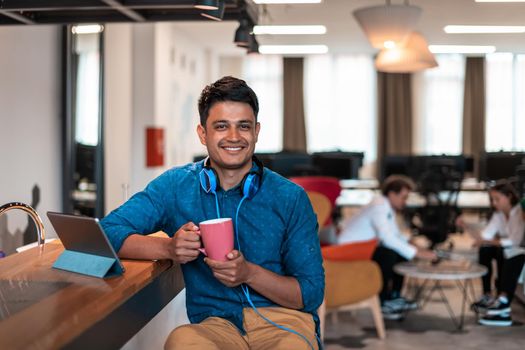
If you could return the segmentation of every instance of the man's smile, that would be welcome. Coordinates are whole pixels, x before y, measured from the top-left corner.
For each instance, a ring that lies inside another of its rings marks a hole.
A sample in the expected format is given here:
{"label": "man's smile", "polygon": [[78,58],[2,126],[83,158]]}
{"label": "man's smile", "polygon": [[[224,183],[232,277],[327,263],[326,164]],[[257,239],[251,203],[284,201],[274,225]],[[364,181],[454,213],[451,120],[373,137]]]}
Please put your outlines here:
{"label": "man's smile", "polygon": [[244,146],[236,145],[238,146],[219,146],[223,149],[229,152],[238,152],[244,149],[246,147]]}

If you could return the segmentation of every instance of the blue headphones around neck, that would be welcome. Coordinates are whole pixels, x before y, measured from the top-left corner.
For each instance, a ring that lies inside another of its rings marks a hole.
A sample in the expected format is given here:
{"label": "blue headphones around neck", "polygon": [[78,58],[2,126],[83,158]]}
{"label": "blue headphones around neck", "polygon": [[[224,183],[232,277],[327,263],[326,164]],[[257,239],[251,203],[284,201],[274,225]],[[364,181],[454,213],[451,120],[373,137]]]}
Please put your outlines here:
{"label": "blue headphones around neck", "polygon": [[[261,186],[263,175],[263,165],[254,155],[251,160],[256,164],[256,168],[247,173],[243,178],[240,184],[240,188],[242,197],[249,199],[253,198]],[[205,160],[203,169],[200,171],[199,176],[201,186],[206,193],[211,193],[215,195],[217,190],[220,188],[220,181],[217,173],[211,166],[209,157]]]}

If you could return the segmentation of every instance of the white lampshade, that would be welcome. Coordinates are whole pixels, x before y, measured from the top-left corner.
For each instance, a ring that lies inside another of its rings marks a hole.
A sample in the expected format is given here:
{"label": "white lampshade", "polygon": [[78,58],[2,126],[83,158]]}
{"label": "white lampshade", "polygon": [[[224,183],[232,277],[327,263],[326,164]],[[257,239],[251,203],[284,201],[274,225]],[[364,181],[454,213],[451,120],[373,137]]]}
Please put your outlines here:
{"label": "white lampshade", "polygon": [[398,45],[404,42],[409,34],[414,30],[422,11],[419,7],[411,5],[384,5],[380,6],[367,7],[355,10],[353,14],[373,47],[380,49],[384,48],[384,43],[392,41]]}
{"label": "white lampshade", "polygon": [[427,42],[423,36],[417,32],[412,32],[408,37],[404,46],[390,49],[384,49],[380,51],[375,61],[375,66],[378,71],[393,73],[410,73],[429,68],[435,67],[438,65],[433,54],[429,51]]}

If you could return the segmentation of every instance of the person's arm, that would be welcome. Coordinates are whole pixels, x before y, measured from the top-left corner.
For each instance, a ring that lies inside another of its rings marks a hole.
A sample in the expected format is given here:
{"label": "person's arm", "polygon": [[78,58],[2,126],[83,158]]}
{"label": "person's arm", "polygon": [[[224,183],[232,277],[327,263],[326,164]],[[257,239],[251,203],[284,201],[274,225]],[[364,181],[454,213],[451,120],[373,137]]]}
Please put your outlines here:
{"label": "person's arm", "polygon": [[227,255],[228,261],[224,262],[216,261],[205,257],[205,262],[209,265],[212,270],[215,277],[225,285],[229,287],[235,287],[243,283],[245,283],[260,294],[280,305],[288,308],[297,309],[303,309],[303,304],[300,286],[296,278],[292,277],[279,275],[260,266],[247,261],[239,251],[235,250]]}
{"label": "person's arm", "polygon": [[179,263],[185,263],[196,259],[199,254],[200,242],[199,229],[194,223],[190,222],[182,226],[175,234],[172,238],[144,236],[137,234],[133,234],[127,237],[118,253],[121,258],[128,258],[148,260],[163,259],[170,259]]}
{"label": "person's arm", "polygon": [[481,242],[478,243],[482,244],[499,245],[499,240],[496,236],[502,225],[502,220],[500,212],[495,212],[491,217],[486,227],[482,230],[481,235]]}
{"label": "person's arm", "polygon": [[397,252],[399,254],[408,260],[412,259],[418,254],[418,249],[402,238],[392,213],[387,208],[382,205],[378,206],[371,211],[371,218],[373,226],[377,233],[379,239],[382,245]]}
{"label": "person's arm", "polygon": [[520,247],[524,241],[525,227],[525,223],[522,217],[522,212],[521,208],[516,208],[511,211],[508,224],[506,225],[507,231],[508,229],[507,236],[500,239],[501,246],[505,248]]}
{"label": "person's arm", "polygon": [[[173,203],[176,193],[172,190],[177,187],[172,182],[172,174],[168,171],[155,179],[142,191],[138,193],[117,209],[101,220],[101,224],[110,242],[120,257],[126,258],[152,260],[159,259],[171,259],[182,264],[195,259],[199,253],[198,249],[200,245],[199,229],[196,225],[190,222],[179,228],[170,226],[171,220],[167,219],[174,215],[167,208],[174,207]],[[174,232],[173,238],[152,237],[144,235],[157,232],[163,230],[168,234]]]}
{"label": "person's arm", "polygon": [[169,259],[171,258],[170,245],[171,238],[165,237],[157,237],[145,236],[138,234],[132,234],[125,239],[118,253],[119,258],[124,258],[146,260]]}

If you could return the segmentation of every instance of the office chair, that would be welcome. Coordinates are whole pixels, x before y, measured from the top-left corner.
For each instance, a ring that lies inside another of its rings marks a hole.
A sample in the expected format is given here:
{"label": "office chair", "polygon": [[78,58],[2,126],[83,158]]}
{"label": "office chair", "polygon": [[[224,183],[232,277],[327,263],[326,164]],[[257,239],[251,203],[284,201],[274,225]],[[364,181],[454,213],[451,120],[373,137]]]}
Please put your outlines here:
{"label": "office chair", "polygon": [[327,198],[331,205],[331,214],[320,224],[319,228],[321,229],[331,224],[333,219],[334,210],[336,209],[336,200],[341,192],[341,187],[337,178],[324,176],[299,176],[297,177],[291,177],[289,180],[295,183],[302,187],[308,193],[319,193],[323,195]]}

